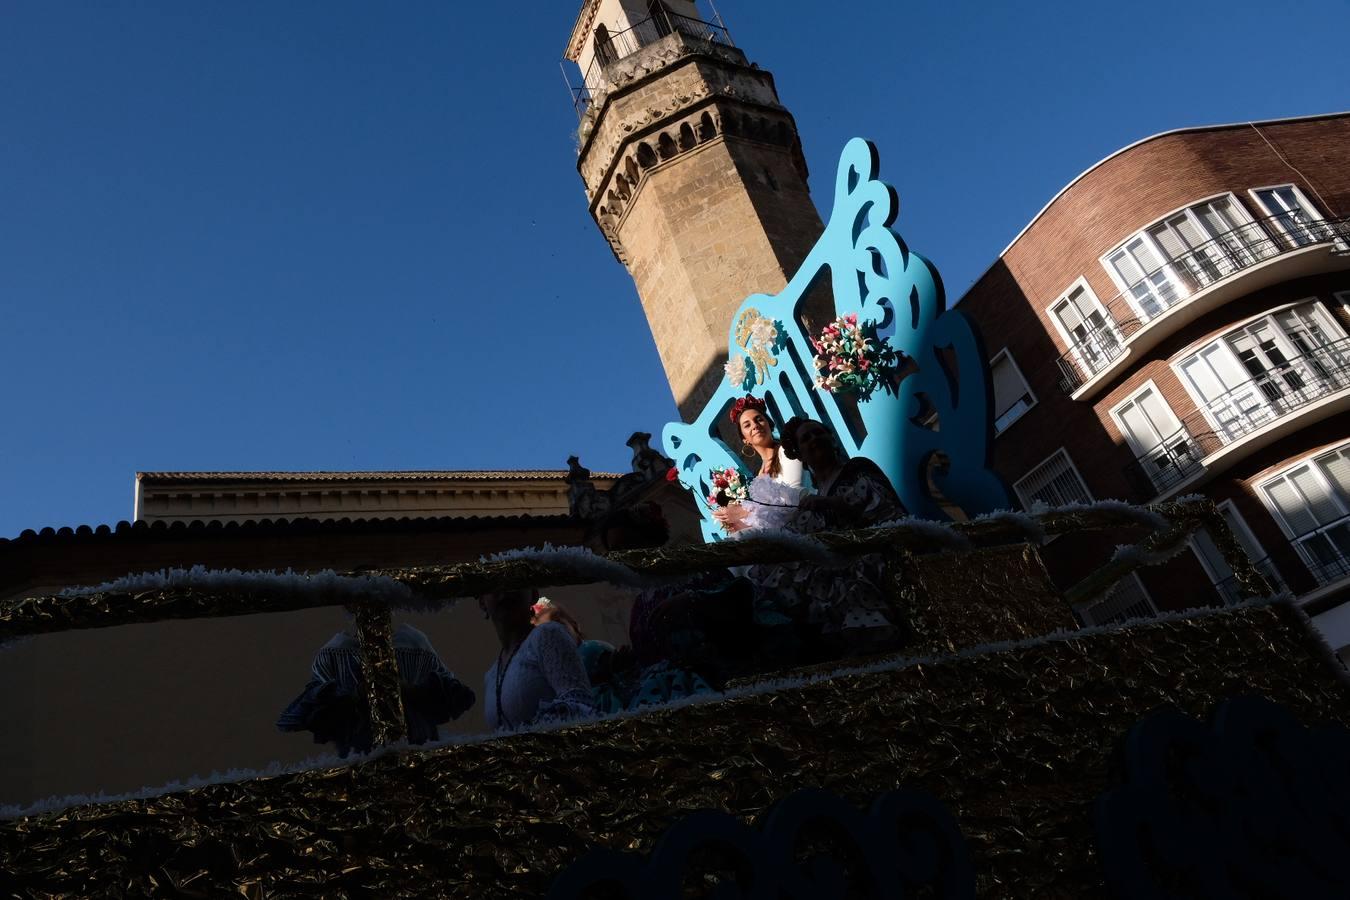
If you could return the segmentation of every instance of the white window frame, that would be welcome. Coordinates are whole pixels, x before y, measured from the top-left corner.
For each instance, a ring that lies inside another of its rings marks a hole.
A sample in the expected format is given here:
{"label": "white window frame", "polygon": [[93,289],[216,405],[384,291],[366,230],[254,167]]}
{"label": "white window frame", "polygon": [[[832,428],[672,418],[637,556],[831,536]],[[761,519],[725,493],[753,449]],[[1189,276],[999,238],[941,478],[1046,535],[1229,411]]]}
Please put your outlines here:
{"label": "white window frame", "polygon": [[[1279,470],[1261,479],[1256,485],[1256,494],[1287,539],[1291,541],[1303,536],[1295,534],[1265,490],[1265,486],[1281,478],[1285,478],[1293,471],[1305,465],[1309,465],[1311,471],[1315,473],[1319,480],[1326,481],[1326,477],[1313,462],[1318,457],[1335,453],[1350,447],[1350,439],[1307,454],[1285,465]],[[1337,497],[1337,491],[1332,489],[1329,493],[1341,507],[1346,505]],[[1345,511],[1350,514],[1350,507]]]}
{"label": "white window frame", "polygon": [[991,358],[989,364],[992,379],[993,367],[1001,357],[1006,357],[1020,380],[1030,401],[1020,414],[1007,423],[1001,430],[997,426],[997,411],[995,411],[994,428],[995,438],[1004,433],[1015,423],[1025,417],[1028,412],[1038,404],[1038,399],[1008,348],[1006,346]]}
{"label": "white window frame", "polygon": [[1082,487],[1089,503],[1093,502],[1095,499],[1090,488],[1073,461],[1066,447],[1061,446],[1028,469],[1026,473],[1013,484],[1013,488],[1023,508],[1029,510],[1032,504],[1022,492],[1021,485],[1031,475],[1058,455],[1063,454],[1069,469]]}
{"label": "white window frame", "polygon": [[[1125,577],[1132,578],[1140,593],[1154,614],[1158,614],[1158,607],[1137,571],[1132,571]],[[1109,602],[1109,596],[1090,604],[1080,605],[1075,610],[1079,617],[1085,621],[1085,627],[1097,627],[1113,623],[1098,623],[1086,624],[1088,613],[1097,608]],[[1126,578],[1121,578],[1113,587],[1123,582]]]}
{"label": "white window frame", "polygon": [[[1259,550],[1261,555],[1250,561],[1255,564],[1269,557],[1269,553],[1255,536],[1232,500],[1226,500],[1216,504],[1216,508],[1222,517],[1224,511],[1230,511],[1233,521],[1250,543]],[[1192,536],[1187,542],[1212,584],[1217,585],[1223,580],[1219,578],[1198,548],[1195,540]],[[1243,542],[1235,536],[1241,549]]]}
{"label": "white window frame", "polygon": [[[1169,366],[1198,410],[1199,409],[1209,425],[1217,430],[1220,428],[1210,411],[1208,402],[1200,396],[1182,369],[1182,364],[1198,354],[1203,350],[1217,343],[1225,344],[1226,351],[1236,358],[1236,354],[1228,343],[1229,337],[1249,328],[1262,320],[1268,320],[1280,338],[1292,348],[1292,344],[1276,318],[1280,314],[1301,306],[1309,305],[1329,337],[1334,340],[1344,339],[1347,335],[1337,319],[1322,303],[1318,296],[1314,295],[1293,302],[1280,305],[1232,324],[1221,333],[1193,343],[1169,360]],[[1299,356],[1296,351],[1291,356]]]}
{"label": "white window frame", "polygon": [[1108,322],[1114,322],[1114,318],[1100,300],[1088,282],[1085,276],[1080,276],[1063,291],[1057,295],[1053,301],[1045,307],[1045,314],[1059,336],[1066,351],[1073,352],[1077,345],[1072,336],[1064,327],[1058,316],[1054,312],[1054,308],[1062,302],[1067,302],[1071,294],[1077,289],[1081,287],[1092,302],[1095,308],[1100,311]]}
{"label": "white window frame", "polygon": [[1259,191],[1266,191],[1277,190],[1281,188],[1290,188],[1304,207],[1312,214],[1314,219],[1320,219],[1325,218],[1325,214],[1320,211],[1317,205],[1312,203],[1308,197],[1296,183],[1286,182],[1253,187],[1248,189],[1248,193],[1255,207],[1263,212],[1265,218],[1278,217],[1282,211],[1271,210],[1259,196]]}
{"label": "white window frame", "polygon": [[1153,380],[1149,379],[1138,387],[1109,410],[1109,414],[1117,429],[1137,459],[1142,459],[1141,454],[1157,447],[1136,450],[1132,445],[1129,432],[1120,416],[1120,411],[1126,406],[1137,401],[1139,397],[1151,390],[1155,393],[1175,422],[1176,428],[1167,434],[1162,436],[1163,440],[1179,432],[1183,426],[1180,418],[1174,411],[1164,395]]}
{"label": "white window frame", "polygon": [[[1194,199],[1154,219],[1129,234],[1099,257],[1099,263],[1118,290],[1118,294],[1139,315],[1143,311],[1136,307],[1130,292],[1131,285],[1124,282],[1110,262],[1110,258],[1120,251],[1136,238],[1141,237],[1147,242],[1158,258],[1170,265],[1170,257],[1148,230],[1181,212],[1189,211],[1192,207],[1222,198],[1230,199],[1241,221],[1240,227],[1256,223],[1249,209],[1233,191],[1223,191],[1204,197]],[[1184,285],[1173,280],[1174,286],[1180,291],[1187,290]],[[1200,222],[1201,233],[1208,234],[1208,227]],[[1190,215],[1198,221],[1198,216]]]}
{"label": "white window frame", "polygon": [[[1333,298],[1340,306],[1344,307],[1347,313],[1350,314],[1350,290],[1345,291],[1337,291],[1333,292]],[[1339,320],[1336,320],[1338,327],[1339,325]],[[1333,313],[1333,320],[1335,318]]]}

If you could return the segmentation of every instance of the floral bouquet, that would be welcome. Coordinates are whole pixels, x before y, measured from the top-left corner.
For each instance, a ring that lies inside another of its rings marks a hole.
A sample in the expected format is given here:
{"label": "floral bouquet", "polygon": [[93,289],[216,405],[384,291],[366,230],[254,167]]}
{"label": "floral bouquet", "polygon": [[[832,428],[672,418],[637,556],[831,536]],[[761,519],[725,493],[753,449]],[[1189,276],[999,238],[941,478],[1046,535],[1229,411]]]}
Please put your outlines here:
{"label": "floral bouquet", "polygon": [[885,340],[877,337],[877,323],[869,321],[859,323],[857,313],[851,313],[834,320],[823,328],[818,338],[811,340],[815,355],[815,366],[818,372],[815,382],[816,389],[832,393],[856,394],[864,400],[899,366],[900,356]]}
{"label": "floral bouquet", "polygon": [[737,469],[729,467],[713,473],[713,491],[707,498],[709,509],[713,509],[738,504],[749,497],[746,484],[741,474]]}

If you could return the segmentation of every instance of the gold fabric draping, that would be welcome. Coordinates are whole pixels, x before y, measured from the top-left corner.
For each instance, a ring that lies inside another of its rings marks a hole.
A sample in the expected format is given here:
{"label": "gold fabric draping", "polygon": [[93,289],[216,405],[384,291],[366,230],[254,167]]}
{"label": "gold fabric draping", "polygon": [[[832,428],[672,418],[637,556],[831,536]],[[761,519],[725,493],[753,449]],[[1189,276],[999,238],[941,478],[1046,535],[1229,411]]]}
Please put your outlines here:
{"label": "gold fabric draping", "polygon": [[823,787],[859,805],[898,785],[928,790],[952,810],[973,850],[981,897],[1087,898],[1105,896],[1095,849],[1091,802],[1113,782],[1113,753],[1131,724],[1163,705],[1203,718],[1226,696],[1255,692],[1287,706],[1305,723],[1350,722],[1347,691],[1298,613],[1280,605],[1248,607],[1023,645],[1006,651],[757,689],[716,702],[434,750],[392,752],[364,764],[199,788],[149,799],[77,807],[51,815],[0,822],[0,865],[8,892],[23,896],[148,895],[279,897],[448,896],[510,898],[541,896],[562,869],[592,847],[645,851],[676,820],[696,808],[719,808],[751,820],[798,787]]}

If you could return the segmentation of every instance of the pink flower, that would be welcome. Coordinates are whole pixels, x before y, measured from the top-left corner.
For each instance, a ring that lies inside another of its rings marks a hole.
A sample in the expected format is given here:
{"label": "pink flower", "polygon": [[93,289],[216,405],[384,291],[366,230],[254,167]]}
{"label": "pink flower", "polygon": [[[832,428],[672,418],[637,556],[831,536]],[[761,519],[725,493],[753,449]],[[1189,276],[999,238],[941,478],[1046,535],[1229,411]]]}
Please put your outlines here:
{"label": "pink flower", "polygon": [[853,325],[857,325],[858,318],[856,313],[851,313],[845,316],[845,320],[848,324]]}

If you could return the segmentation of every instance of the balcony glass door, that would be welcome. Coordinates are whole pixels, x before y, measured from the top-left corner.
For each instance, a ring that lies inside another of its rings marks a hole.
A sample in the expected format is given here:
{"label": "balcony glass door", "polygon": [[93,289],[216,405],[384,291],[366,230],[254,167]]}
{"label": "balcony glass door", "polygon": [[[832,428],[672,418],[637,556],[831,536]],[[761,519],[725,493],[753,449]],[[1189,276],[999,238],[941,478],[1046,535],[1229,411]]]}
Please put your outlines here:
{"label": "balcony glass door", "polygon": [[1296,468],[1261,486],[1291,535],[1293,543],[1317,579],[1325,584],[1350,574],[1350,448],[1343,448]]}
{"label": "balcony glass door", "polygon": [[1120,354],[1120,342],[1114,323],[1083,287],[1079,287],[1070,292],[1066,297],[1054,306],[1052,311],[1072,343],[1072,349],[1080,362],[1091,374],[1099,371],[1105,364]]}
{"label": "balcony glass door", "polygon": [[1221,442],[1226,445],[1256,427],[1253,423],[1265,421],[1270,415],[1266,396],[1253,381],[1233,351],[1224,341],[1218,341],[1180,364],[1180,371],[1195,395],[1199,398],[1201,407]]}
{"label": "balcony glass door", "polygon": [[1217,235],[1209,234],[1199,219],[1194,217],[1186,210],[1150,228],[1149,233],[1168,257],[1174,271],[1185,281],[1190,292],[1202,289],[1227,274],[1228,268],[1223,248],[1213,240]]}
{"label": "balcony glass door", "polygon": [[1116,418],[1131,449],[1156,487],[1160,490],[1177,483],[1198,460],[1198,448],[1193,448],[1188,435],[1182,431],[1180,423],[1155,389],[1149,387],[1116,410]]}
{"label": "balcony glass door", "polygon": [[[1232,603],[1244,598],[1231,569],[1209,531],[1202,528],[1194,534],[1192,546],[1202,565],[1225,602]],[[1278,575],[1265,557],[1265,553],[1231,503],[1226,502],[1218,506],[1218,510],[1240,547],[1277,592],[1281,589]]]}
{"label": "balcony glass door", "polygon": [[1150,240],[1141,235],[1133,239],[1108,259],[1120,279],[1127,287],[1126,293],[1143,321],[1151,320],[1176,303],[1181,295],[1162,259]]}
{"label": "balcony glass door", "polygon": [[1256,196],[1265,207],[1291,244],[1295,246],[1305,246],[1326,239],[1317,235],[1311,225],[1319,217],[1305,205],[1291,185],[1256,191]]}

